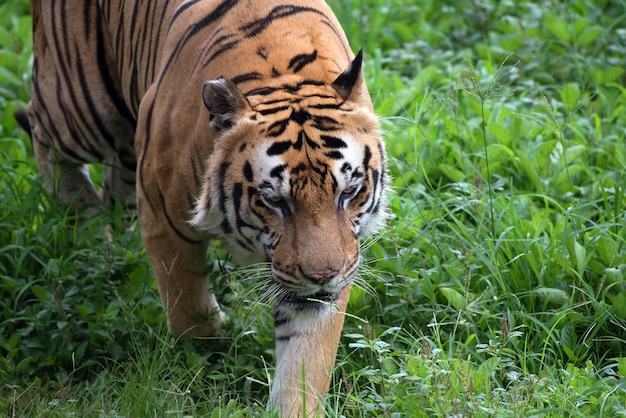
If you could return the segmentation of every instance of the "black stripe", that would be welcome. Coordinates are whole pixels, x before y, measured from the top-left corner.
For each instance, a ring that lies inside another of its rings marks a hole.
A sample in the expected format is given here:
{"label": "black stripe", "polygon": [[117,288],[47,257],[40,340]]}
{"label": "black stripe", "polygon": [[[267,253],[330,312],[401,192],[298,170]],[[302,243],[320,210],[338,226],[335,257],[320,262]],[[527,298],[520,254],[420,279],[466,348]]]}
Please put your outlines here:
{"label": "black stripe", "polygon": [[[87,135],[81,132],[75,121],[75,113],[70,110],[62,100],[61,87],[62,81],[57,77],[56,84],[57,82],[56,99],[56,105],[63,115],[64,123],[69,131],[72,138],[80,138],[80,140],[73,141],[69,147],[63,140],[61,135],[55,137],[58,145],[60,145],[62,150],[66,153],[69,148],[76,148],[76,145],[86,153],[98,161],[102,160],[103,156],[87,139]],[[80,156],[78,159],[80,161],[91,162],[91,161]],[[94,135],[93,130],[92,132],[88,123],[87,128],[91,131],[89,135]],[[69,155],[74,153],[73,149],[72,151]]]}
{"label": "black stripe", "polygon": [[[58,54],[61,55],[64,50],[68,53],[64,56],[59,56],[58,61],[61,73],[56,76],[62,76],[64,80],[62,83],[57,77],[57,90],[56,94],[57,100],[56,104],[61,111],[64,117],[65,124],[71,132],[73,137],[82,137],[82,141],[75,141],[75,143],[87,153],[95,157],[99,160],[102,160],[102,155],[95,150],[98,148],[93,146],[86,136],[76,130],[75,118],[80,118],[90,131],[92,138],[96,138],[95,134],[89,128],[90,124],[87,123],[82,116],[87,116],[82,112],[73,112],[69,110],[62,101],[62,97],[60,89],[62,85],[69,86],[73,84],[67,65],[71,66],[73,61],[70,52],[74,48],[70,49],[68,41],[65,30],[67,27],[65,11],[63,7],[60,19],[61,23],[61,29],[58,28],[56,14],[55,15],[56,8],[53,4],[52,9],[52,28],[54,43],[57,47]],[[71,105],[76,109],[80,109],[74,89],[68,89],[67,92],[69,96]],[[59,32],[63,37],[61,42],[58,37]],[[61,144],[62,142],[61,137],[56,137]],[[78,159],[84,161],[83,157]],[[60,44],[64,46],[59,48]]]}
{"label": "black stripe", "polygon": [[340,138],[332,136],[326,135],[321,135],[320,137],[322,140],[326,148],[331,148],[335,149],[340,148],[346,148],[347,144]]}
{"label": "black stripe", "polygon": [[310,54],[301,54],[297,55],[291,59],[288,65],[288,68],[293,70],[294,73],[298,73],[303,67],[310,63],[315,61],[317,58],[317,50],[315,50]]}
{"label": "black stripe", "polygon": [[[91,126],[95,125],[103,138],[107,143],[111,149],[115,149],[115,139],[109,131],[107,126],[101,117],[90,93],[90,87],[85,74],[82,70],[84,68],[80,54],[77,54],[77,66],[80,70],[78,72],[78,77],[80,86],[83,93],[83,99],[88,110],[87,115],[91,116],[93,124],[88,121],[84,118],[80,118],[94,138],[98,138],[97,133],[92,131]],[[103,159],[102,153],[98,152],[99,160]],[[80,114],[85,114],[85,112],[76,112]],[[95,153],[95,149],[91,151]]]}
{"label": "black stripe", "polygon": [[181,6],[177,8],[170,21],[170,23],[168,28],[168,32],[169,30],[176,19],[182,14],[190,7],[191,7],[202,0],[192,0],[194,1],[189,1],[185,3]]}
{"label": "black stripe", "polygon": [[268,52],[266,47],[262,46],[260,47],[258,47],[257,52],[256,54],[263,59],[266,60],[268,59]]}
{"label": "black stripe", "polygon": [[253,21],[239,28],[241,31],[245,32],[245,36],[249,38],[257,36],[269,27],[271,23],[275,22],[281,19],[301,13],[307,12],[319,14],[323,17],[327,17],[323,13],[318,10],[313,8],[290,5],[281,5],[274,8],[264,17]]}
{"label": "black stripe", "polygon": [[338,110],[342,107],[341,106],[340,104],[330,103],[328,104],[313,104],[309,106],[310,108],[319,109],[329,109]]}
{"label": "black stripe", "polygon": [[83,3],[84,7],[83,8],[83,17],[82,17],[84,24],[84,35],[83,35],[85,39],[89,39],[92,32],[91,31],[91,26],[90,11],[92,8],[92,6],[90,2],[87,1]]}
{"label": "black stripe", "polygon": [[[257,95],[264,96],[269,95],[277,91],[281,91],[279,87],[262,87],[260,88],[254,89],[250,91],[245,95],[248,96]],[[280,99],[283,100],[285,99]]]}
{"label": "black stripe", "polygon": [[248,182],[252,182],[254,177],[253,176],[253,171],[250,162],[246,161],[246,162],[243,169],[244,176]]}
{"label": "black stripe", "polygon": [[[335,34],[340,41],[343,39],[343,33],[336,28],[330,21],[323,19],[321,23],[329,27]],[[350,50],[348,45],[347,45],[343,42],[339,42],[343,47],[345,55],[349,62],[350,60],[351,62],[350,56],[352,53]]]}
{"label": "black stripe", "polygon": [[243,184],[238,182],[233,185],[232,196],[232,200],[234,208],[236,219],[236,224],[239,236],[245,239],[245,243],[238,238],[237,237],[237,242],[244,248],[252,252],[254,248],[254,242],[242,232],[242,228],[249,228],[255,230],[259,230],[256,227],[245,222],[241,216],[241,205],[243,194]]}
{"label": "black stripe", "polygon": [[[203,31],[208,26],[212,24],[219,19],[238,3],[239,0],[226,0],[221,3],[211,12],[198,21],[190,25],[178,41],[172,54],[167,59],[161,73],[161,78],[159,81],[159,87],[160,87],[162,79],[168,72],[169,67],[174,63],[186,45],[192,45],[190,39]],[[176,11],[169,24],[168,33],[176,21],[185,10],[196,3],[201,0],[196,0],[186,3],[178,9]]]}
{"label": "black stripe", "polygon": [[303,131],[302,130],[302,135],[304,138],[306,142],[306,145],[310,147],[310,148],[314,150],[319,148],[320,146],[315,142]]}
{"label": "black stripe", "polygon": [[181,231],[177,227],[172,220],[168,213],[165,198],[160,188],[158,188],[158,191],[162,208],[164,216],[165,216],[169,226],[174,230],[179,237],[186,242],[192,244],[198,244],[202,241],[199,240],[195,240],[187,236]]}
{"label": "black stripe", "polygon": [[331,151],[324,154],[329,158],[336,160],[342,159],[344,158],[342,153],[338,151]]}
{"label": "black stripe", "polygon": [[357,170],[352,173],[351,178],[352,179],[362,178],[364,175],[363,173]]}
{"label": "black stripe", "polygon": [[[121,72],[130,74],[129,84],[126,88],[132,93],[129,99],[133,109],[138,109],[139,105],[139,100],[137,92],[138,80],[138,66],[137,62],[140,57],[144,56],[144,51],[147,39],[146,30],[144,30],[145,25],[140,25],[130,24],[130,33],[125,34],[126,27],[121,29],[123,35],[119,37],[122,48],[117,50],[117,60],[123,64],[119,67]],[[149,22],[145,20],[146,16],[139,16],[139,2],[135,2],[129,22]],[[117,19],[123,19],[122,14]]]}
{"label": "black stripe", "polygon": [[255,80],[259,80],[262,78],[262,74],[258,72],[254,71],[256,72],[251,72],[239,75],[232,78],[231,77],[231,81],[236,84],[242,83],[248,81]]}
{"label": "black stripe", "polygon": [[267,155],[272,156],[277,155],[281,155],[288,150],[292,145],[291,141],[287,140],[288,141],[282,141],[273,143],[268,149],[267,151]]}
{"label": "black stripe", "polygon": [[290,107],[286,105],[284,106],[280,106],[259,110],[260,114],[265,116],[268,115],[277,113],[286,110],[290,108]]}
{"label": "black stripe", "polygon": [[[135,126],[136,124],[136,120],[134,116],[130,111],[126,103],[121,96],[118,91],[114,89],[114,80],[110,73],[110,69],[107,64],[106,59],[106,51],[105,44],[102,33],[104,29],[101,15],[98,13],[96,22],[97,28],[97,39],[98,61],[98,66],[99,74],[108,96],[115,107],[118,114],[122,116],[130,125]],[[114,145],[115,140],[113,139],[109,144]]]}
{"label": "black stripe", "polygon": [[287,164],[283,164],[275,167],[270,171],[270,176],[274,178],[280,178],[282,174],[288,166]]}
{"label": "black stripe", "polygon": [[301,126],[308,120],[312,117],[311,116],[307,111],[301,109],[297,111],[293,111],[289,119],[295,122]]}
{"label": "black stripe", "polygon": [[[157,51],[161,43],[160,38],[165,32],[164,27],[166,16],[165,9],[161,10],[161,15],[160,20],[157,26],[152,27],[157,29],[152,31],[153,35],[148,37],[151,39],[154,39],[154,45],[150,44],[150,48],[149,52],[150,60],[146,65],[150,70],[150,76],[146,83],[145,90],[152,84],[159,66],[156,61]],[[156,14],[156,10],[159,6],[155,1],[153,4]]]}
{"label": "black stripe", "polygon": [[[226,195],[224,186],[226,173],[231,164],[230,162],[224,162],[220,164],[218,172],[218,184],[220,185],[219,190],[219,202],[220,212],[223,214],[224,218],[221,224],[222,229],[225,234],[230,234],[234,231],[228,220],[227,215],[225,199],[226,199]],[[207,201],[207,205],[211,202],[209,201],[211,200]]]}
{"label": "black stripe", "polygon": [[[258,190],[250,185],[247,189],[247,193],[249,197],[249,209],[252,214],[257,217],[262,224],[265,225],[267,224],[267,221],[263,214],[255,210],[254,206],[265,207],[262,203],[260,198],[258,198]],[[268,233],[269,229],[266,225],[261,232]],[[256,201],[255,205],[252,204],[252,199],[256,196]],[[258,204],[261,203],[261,205]]]}
{"label": "black stripe", "polygon": [[[279,87],[263,87],[256,89],[251,90],[245,94],[246,96],[257,95],[269,95],[277,91],[281,92],[298,93],[300,89],[306,86],[323,86],[324,82],[313,80],[308,79],[300,82],[294,85],[288,84],[284,84]],[[305,96],[306,97],[317,97],[315,96],[330,98],[335,98],[332,96],[327,96],[314,94]],[[338,108],[341,106],[335,103],[333,108]],[[280,99],[277,101],[283,101],[287,99]]]}
{"label": "black stripe", "polygon": [[330,117],[326,116],[313,116],[313,127],[321,131],[334,131],[339,129],[339,123],[334,119]]}
{"label": "black stripe", "polygon": [[369,168],[369,164],[371,160],[372,155],[371,150],[369,146],[365,146],[365,153],[362,164],[365,170],[366,170]]}
{"label": "black stripe", "polygon": [[291,175],[296,175],[302,171],[305,171],[307,167],[306,166],[304,163],[300,163],[295,167],[290,170]]}
{"label": "black stripe", "polygon": [[[44,99],[41,93],[40,87],[37,83],[33,83],[33,93],[37,98],[37,102],[42,104],[42,112],[38,112],[34,114],[39,126],[45,131],[48,138],[56,138],[57,140],[55,143],[65,155],[78,161],[87,162],[71,148],[67,147],[65,143],[61,141],[61,137],[60,133],[56,127],[55,121],[51,117],[47,109],[54,107],[45,103]],[[33,66],[33,74],[39,73],[39,65],[36,61]],[[58,98],[60,94],[58,80],[57,81],[57,88],[56,97]],[[42,113],[43,111],[47,119],[47,122],[43,122],[42,117]],[[46,143],[45,145],[48,147],[51,145]]]}
{"label": "black stripe", "polygon": [[373,186],[371,194],[372,196],[372,202],[366,210],[367,213],[377,213],[379,209],[379,202],[377,198],[376,199],[377,190],[379,187],[379,171],[373,168],[372,173],[372,186]]}
{"label": "black stripe", "polygon": [[272,137],[277,137],[283,134],[287,127],[289,121],[287,120],[283,120],[275,122],[273,124],[269,126],[267,130],[267,134]]}
{"label": "black stripe", "polygon": [[381,166],[384,166],[386,158],[382,142],[378,142],[377,147],[379,152],[379,156],[381,160]]}
{"label": "black stripe", "polygon": [[299,90],[306,86],[323,86],[324,82],[313,80],[308,79],[300,82],[295,85],[291,85],[287,84],[283,85],[282,88],[283,89],[290,92],[295,93],[299,92]]}
{"label": "black stripe", "polygon": [[143,191],[143,195],[145,199],[150,206],[152,211],[156,212],[154,205],[150,200],[147,192],[144,186],[144,167],[146,159],[148,146],[151,138],[151,122],[153,114],[155,102],[152,100],[148,109],[146,117],[145,125],[146,133],[144,139],[143,149],[141,154],[141,158],[138,165],[138,172],[139,184]]}
{"label": "black stripe", "polygon": [[[271,100],[264,101],[256,106],[255,105],[255,109],[257,109],[262,106],[264,107],[268,107],[275,104],[282,103],[287,103],[287,105],[285,105],[285,108],[289,108],[288,104],[293,102],[293,98],[284,98],[280,98]],[[279,89],[275,90],[279,92]],[[247,94],[250,95],[252,94]]]}
{"label": "black stripe", "polygon": [[212,54],[204,63],[205,66],[209,65],[212,61],[220,55],[231,50],[232,50],[239,44],[240,40],[235,40],[230,42],[219,45],[219,49]]}

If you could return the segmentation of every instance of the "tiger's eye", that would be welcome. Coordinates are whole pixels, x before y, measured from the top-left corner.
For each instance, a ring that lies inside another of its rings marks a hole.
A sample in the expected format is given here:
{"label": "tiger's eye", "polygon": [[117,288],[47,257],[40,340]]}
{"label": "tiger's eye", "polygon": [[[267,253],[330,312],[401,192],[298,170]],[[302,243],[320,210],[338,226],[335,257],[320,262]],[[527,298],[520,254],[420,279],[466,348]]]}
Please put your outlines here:
{"label": "tiger's eye", "polygon": [[272,196],[267,198],[268,201],[274,203],[280,203],[283,199],[282,197],[278,196]]}
{"label": "tiger's eye", "polygon": [[342,191],[343,196],[344,195],[349,195],[353,193],[356,189],[356,187],[355,186],[351,186],[346,188]]}

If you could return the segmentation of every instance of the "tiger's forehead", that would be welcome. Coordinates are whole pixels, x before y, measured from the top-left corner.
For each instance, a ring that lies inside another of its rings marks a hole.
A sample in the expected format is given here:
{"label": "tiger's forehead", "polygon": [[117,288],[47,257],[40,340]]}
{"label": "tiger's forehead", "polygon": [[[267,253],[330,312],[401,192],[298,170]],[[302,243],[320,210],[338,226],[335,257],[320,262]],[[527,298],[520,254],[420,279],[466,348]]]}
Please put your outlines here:
{"label": "tiger's forehead", "polygon": [[296,79],[276,86],[267,86],[246,92],[246,97],[252,108],[251,117],[258,135],[258,141],[255,140],[252,163],[259,190],[282,196],[288,196],[295,200],[305,200],[328,199],[363,178],[368,165],[365,142],[371,141],[358,122],[359,118],[352,120],[358,111],[354,103],[344,101],[332,87],[316,81]]}
{"label": "tiger's forehead", "polygon": [[313,128],[289,124],[278,141],[266,140],[255,149],[254,161],[255,171],[259,172],[262,182],[259,186],[282,196],[288,196],[296,200],[316,200],[333,196],[365,175],[362,166],[364,155],[363,146],[349,133],[337,130],[333,132],[320,132]]}
{"label": "tiger's forehead", "polygon": [[333,104],[338,105],[342,101],[336,91],[330,86],[322,82],[314,80],[304,79],[294,76],[283,76],[280,83],[276,84],[270,84],[250,90],[244,93],[251,107],[258,111],[265,111],[278,106],[282,106],[289,104],[301,103],[305,106],[310,103],[312,105],[317,105],[321,104],[326,105]]}

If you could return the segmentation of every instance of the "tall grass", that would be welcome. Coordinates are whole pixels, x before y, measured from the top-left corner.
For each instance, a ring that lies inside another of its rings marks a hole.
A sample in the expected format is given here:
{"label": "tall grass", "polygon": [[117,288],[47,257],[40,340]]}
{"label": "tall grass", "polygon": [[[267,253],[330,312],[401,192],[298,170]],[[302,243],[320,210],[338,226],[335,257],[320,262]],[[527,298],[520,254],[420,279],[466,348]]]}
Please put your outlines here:
{"label": "tall grass", "polygon": [[[355,49],[364,47],[366,77],[387,141],[393,178],[390,227],[366,243],[359,287],[353,290],[327,409],[328,416],[626,416],[626,125],[625,110],[626,4],[623,0],[512,1],[354,0],[331,2]],[[0,413],[9,416],[275,416],[263,411],[273,371],[272,321],[261,281],[262,269],[236,269],[219,244],[211,254],[216,288],[230,320],[219,338],[185,343],[170,340],[138,231],[114,228],[111,243],[99,234],[105,224],[122,225],[124,215],[119,208],[84,223],[42,190],[27,137],[17,127],[10,114],[28,101],[31,45],[27,1],[9,0],[0,6],[0,305]]]}

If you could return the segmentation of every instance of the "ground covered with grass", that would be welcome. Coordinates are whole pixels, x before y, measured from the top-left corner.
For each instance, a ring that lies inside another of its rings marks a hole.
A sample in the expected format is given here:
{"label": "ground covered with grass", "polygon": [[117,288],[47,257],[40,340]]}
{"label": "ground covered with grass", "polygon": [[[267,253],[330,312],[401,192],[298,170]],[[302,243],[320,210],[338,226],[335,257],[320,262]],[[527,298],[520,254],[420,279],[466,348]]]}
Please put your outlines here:
{"label": "ground covered with grass", "polygon": [[[384,130],[394,181],[389,226],[375,239],[366,240],[359,287],[353,291],[327,408],[327,416],[584,417],[626,416],[626,0],[390,0],[332,0],[333,6],[355,49],[364,47],[366,79]],[[125,214],[119,209],[78,224],[78,217],[42,190],[28,138],[13,121],[12,110],[24,107],[30,96],[31,24],[27,0],[6,0],[0,6],[0,415],[9,417],[120,416],[274,416],[264,410],[273,371],[273,337],[270,301],[262,297],[267,285],[266,268],[235,268],[219,244],[211,254],[217,291],[229,318],[222,336],[210,340],[176,343],[166,333],[165,320],[138,231],[113,228],[112,242],[100,234],[105,224],[124,225]]]}

